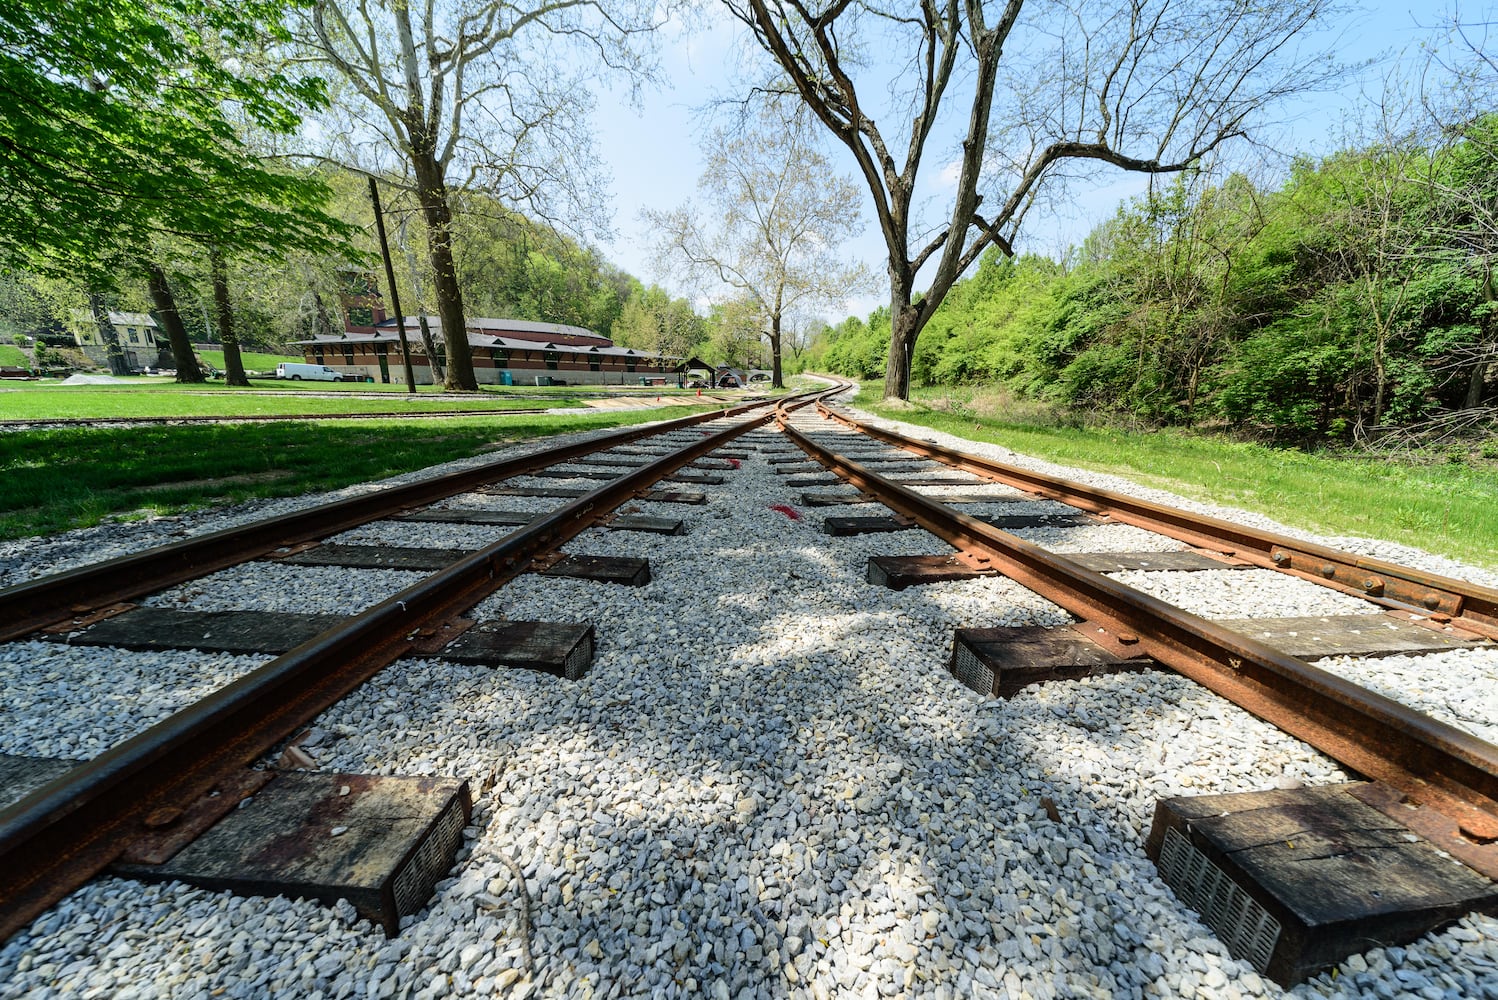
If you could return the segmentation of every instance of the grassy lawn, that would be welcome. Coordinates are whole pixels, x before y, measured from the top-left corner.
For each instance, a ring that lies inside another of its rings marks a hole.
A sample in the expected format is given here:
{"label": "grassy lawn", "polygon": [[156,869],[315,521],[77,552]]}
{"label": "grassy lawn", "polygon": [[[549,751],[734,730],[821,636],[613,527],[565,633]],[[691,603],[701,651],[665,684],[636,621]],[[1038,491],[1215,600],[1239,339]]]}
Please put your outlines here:
{"label": "grassy lawn", "polygon": [[449,395],[438,392],[409,393],[368,392],[379,384],[343,383],[311,383],[315,388],[334,387],[345,390],[332,398],[307,394],[309,383],[296,383],[297,391],[288,390],[292,383],[269,380],[251,380],[253,390],[271,390],[270,394],[226,386],[221,382],[185,386],[172,380],[141,377],[120,385],[61,385],[55,381],[0,383],[0,419],[42,419],[49,418],[289,416],[424,411],[519,409],[578,406],[578,398],[558,392],[528,398]]}
{"label": "grassy lawn", "polygon": [[992,412],[983,399],[964,390],[916,390],[910,408],[881,404],[881,383],[866,383],[856,400],[858,406],[886,416],[1064,464],[1118,475],[1192,498],[1257,511],[1286,524],[1325,534],[1366,536],[1396,541],[1490,568],[1498,568],[1498,463],[1480,461],[1439,464],[1411,464],[1386,460],[1297,452],[1177,430],[1140,433],[1106,429],[1050,426],[1034,412]]}
{"label": "grassy lawn", "polygon": [[17,367],[29,367],[29,360],[25,354],[20,348],[10,344],[0,344],[0,366]]}
{"label": "grassy lawn", "polygon": [[0,541],[94,525],[106,518],[166,514],[255,497],[287,496],[333,489],[478,454],[500,445],[534,437],[674,418],[708,408],[680,406],[646,410],[581,412],[576,415],[528,415],[412,421],[376,420],[329,423],[294,422],[124,429],[76,428],[0,433]]}
{"label": "grassy lawn", "polygon": [[[245,370],[273,372],[279,363],[301,363],[305,360],[300,356],[290,356],[241,351],[241,362]],[[223,351],[198,348],[194,351],[202,361],[221,371],[225,369]]]}

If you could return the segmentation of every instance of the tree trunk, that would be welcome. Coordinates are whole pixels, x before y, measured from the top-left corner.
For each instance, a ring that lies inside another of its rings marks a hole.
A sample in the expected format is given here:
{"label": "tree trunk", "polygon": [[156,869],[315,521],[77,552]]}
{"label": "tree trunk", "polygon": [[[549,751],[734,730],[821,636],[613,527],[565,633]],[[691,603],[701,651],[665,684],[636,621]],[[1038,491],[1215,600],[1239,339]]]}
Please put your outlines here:
{"label": "tree trunk", "polygon": [[771,326],[769,337],[772,356],[772,388],[783,388],[782,365],[782,318],[780,306],[780,294],[778,290],[776,307],[771,316]]}
{"label": "tree trunk", "polygon": [[336,331],[332,323],[330,315],[320,294],[315,287],[309,286],[314,309],[313,330],[313,338],[324,337],[331,337]]}
{"label": "tree trunk", "polygon": [[1470,368],[1467,389],[1461,409],[1474,409],[1481,405],[1485,386],[1485,376],[1488,362],[1484,359]]}
{"label": "tree trunk", "polygon": [[176,381],[180,383],[202,383],[207,380],[197,364],[190,341],[176,306],[174,297],[166,276],[159,264],[151,262],[146,265],[149,291],[160,323],[166,332],[177,367]]}
{"label": "tree trunk", "polygon": [[457,281],[452,249],[451,214],[442,170],[429,151],[414,149],[411,155],[421,207],[427,228],[429,251],[437,309],[447,350],[445,388],[449,390],[473,391],[477,389],[460,290]]}
{"label": "tree trunk", "polygon": [[891,336],[885,376],[884,399],[908,400],[910,387],[910,370],[915,342],[921,328],[920,320],[921,316],[920,309],[910,303],[909,290],[894,290],[891,306]]}
{"label": "tree trunk", "polygon": [[119,340],[118,332],[109,318],[108,311],[104,304],[103,296],[97,292],[91,291],[88,296],[88,300],[91,313],[105,347],[110,373],[115,376],[124,376],[129,374],[129,367]]}
{"label": "tree trunk", "polygon": [[418,315],[418,323],[424,348],[428,358],[429,366],[432,372],[433,384],[441,384],[444,380],[444,367],[439,357],[428,319],[424,311],[420,311]]}
{"label": "tree trunk", "polygon": [[227,385],[249,387],[249,382],[246,376],[234,327],[229,292],[226,262],[220,249],[212,246],[209,251],[211,282],[214,296],[216,325],[225,360],[225,381]]}

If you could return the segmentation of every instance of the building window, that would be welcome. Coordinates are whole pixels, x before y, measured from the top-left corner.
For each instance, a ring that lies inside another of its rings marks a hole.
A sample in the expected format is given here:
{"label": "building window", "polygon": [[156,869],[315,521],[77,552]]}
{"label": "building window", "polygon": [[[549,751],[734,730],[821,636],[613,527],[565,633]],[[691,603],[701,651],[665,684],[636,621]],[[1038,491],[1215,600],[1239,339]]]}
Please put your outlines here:
{"label": "building window", "polygon": [[560,352],[556,351],[544,351],[543,356],[547,369],[556,370],[559,366],[560,356]]}
{"label": "building window", "polygon": [[508,365],[509,361],[509,351],[504,348],[490,348],[490,355],[491,359],[497,367],[503,367]]}

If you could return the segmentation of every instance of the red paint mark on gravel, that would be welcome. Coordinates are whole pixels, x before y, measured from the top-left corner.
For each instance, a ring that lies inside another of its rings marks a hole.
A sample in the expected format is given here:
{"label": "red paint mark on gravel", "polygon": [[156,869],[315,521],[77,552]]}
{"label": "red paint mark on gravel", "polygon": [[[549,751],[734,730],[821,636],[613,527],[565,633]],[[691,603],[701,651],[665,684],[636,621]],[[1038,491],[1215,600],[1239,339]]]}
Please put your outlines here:
{"label": "red paint mark on gravel", "polygon": [[741,468],[741,461],[737,459],[730,458],[726,459],[735,470]]}
{"label": "red paint mark on gravel", "polygon": [[783,504],[770,505],[769,509],[779,512],[783,514],[793,521],[797,521],[801,520],[801,515],[791,506]]}

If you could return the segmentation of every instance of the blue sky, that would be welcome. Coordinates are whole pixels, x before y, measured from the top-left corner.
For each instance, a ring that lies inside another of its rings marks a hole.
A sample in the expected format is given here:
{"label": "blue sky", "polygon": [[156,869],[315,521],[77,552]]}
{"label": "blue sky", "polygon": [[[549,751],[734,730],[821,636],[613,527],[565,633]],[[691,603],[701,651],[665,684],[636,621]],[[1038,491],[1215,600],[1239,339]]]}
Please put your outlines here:
{"label": "blue sky", "polygon": [[[638,215],[643,208],[672,209],[693,195],[703,165],[698,136],[703,129],[699,109],[715,96],[725,96],[758,53],[732,22],[714,12],[710,26],[670,38],[662,55],[667,85],[644,92],[637,108],[618,94],[600,93],[595,117],[598,150],[612,175],[615,239],[600,246],[606,257],[645,282],[656,282],[680,295],[686,292],[670,275],[658,272],[648,257],[649,233]],[[1281,112],[1281,123],[1265,135],[1281,151],[1317,154],[1331,151],[1342,122],[1366,105],[1366,94],[1377,91],[1398,55],[1431,36],[1427,26],[1443,18],[1446,2],[1423,4],[1402,0],[1364,0],[1360,11],[1324,34],[1345,62],[1379,61],[1334,93],[1315,95]],[[1078,194],[1065,216],[1029,217],[1016,248],[1053,253],[1081,239],[1092,226],[1111,215],[1120,202],[1146,189],[1143,177],[1119,173]],[[882,279],[884,252],[878,231],[869,223],[863,236],[845,247],[849,256],[863,261]],[[888,297],[883,282],[875,293],[853,296],[826,317],[834,323],[849,314],[864,314]],[[1469,1],[1463,9],[1475,10],[1485,4]],[[930,184],[940,184],[938,173],[932,170]],[[844,152],[842,159],[851,174],[851,161]]]}

